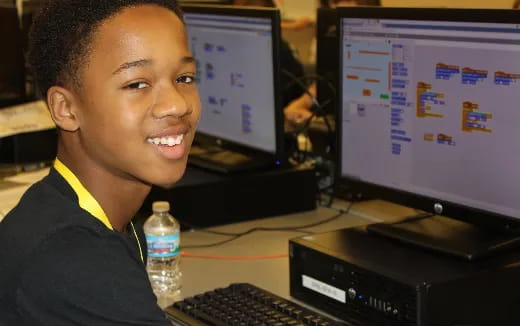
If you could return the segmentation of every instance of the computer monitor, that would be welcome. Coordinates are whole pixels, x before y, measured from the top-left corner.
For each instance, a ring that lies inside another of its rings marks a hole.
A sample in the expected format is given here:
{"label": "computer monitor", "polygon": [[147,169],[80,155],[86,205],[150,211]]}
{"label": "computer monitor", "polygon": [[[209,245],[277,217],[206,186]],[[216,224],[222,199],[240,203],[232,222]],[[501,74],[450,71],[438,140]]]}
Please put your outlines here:
{"label": "computer monitor", "polygon": [[25,100],[25,73],[22,36],[16,7],[12,4],[5,4],[0,3],[0,36],[2,50],[0,52],[0,108],[21,103]]}
{"label": "computer monitor", "polygon": [[520,230],[520,163],[520,129],[515,122],[520,121],[520,20],[520,11],[500,10],[426,9],[403,8],[339,8],[338,12],[340,35],[340,83],[338,119],[339,186],[348,186],[352,191],[371,195],[440,215],[428,218],[373,229],[382,233],[391,234],[402,240],[472,259],[518,243]]}
{"label": "computer monitor", "polygon": [[253,156],[252,163],[263,160],[274,163],[282,160],[283,155],[282,140],[283,135],[282,110],[280,106],[279,66],[280,19],[278,10],[269,8],[217,6],[204,6],[183,6],[185,23],[191,50],[197,62],[197,83],[202,106],[202,110],[195,141],[196,144],[208,144]]}

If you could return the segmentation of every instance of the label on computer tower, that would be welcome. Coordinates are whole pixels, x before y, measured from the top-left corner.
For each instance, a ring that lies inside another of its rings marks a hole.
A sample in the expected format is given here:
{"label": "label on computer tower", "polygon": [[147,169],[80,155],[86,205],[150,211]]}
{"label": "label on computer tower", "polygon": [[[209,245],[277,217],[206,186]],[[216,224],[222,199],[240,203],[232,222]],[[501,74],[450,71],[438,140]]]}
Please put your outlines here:
{"label": "label on computer tower", "polygon": [[346,303],[346,292],[342,290],[313,278],[302,274],[302,285],[307,288],[314,291],[331,298],[343,303]]}

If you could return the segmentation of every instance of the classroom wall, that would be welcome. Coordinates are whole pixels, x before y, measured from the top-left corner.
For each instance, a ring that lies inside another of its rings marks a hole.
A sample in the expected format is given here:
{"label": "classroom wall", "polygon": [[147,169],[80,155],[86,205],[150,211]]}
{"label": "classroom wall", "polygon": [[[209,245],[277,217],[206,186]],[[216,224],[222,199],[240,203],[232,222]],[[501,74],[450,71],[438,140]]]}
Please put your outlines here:
{"label": "classroom wall", "polygon": [[410,7],[435,7],[468,8],[511,8],[515,0],[381,0],[383,6]]}
{"label": "classroom wall", "polygon": [[319,5],[319,0],[276,0],[276,2],[281,11],[283,18],[288,19],[293,19],[303,17],[314,17],[316,9]]}
{"label": "classroom wall", "polygon": [[[507,9],[512,7],[514,0],[381,0],[382,6],[397,7],[440,7],[463,8],[492,8]],[[313,13],[317,7],[319,2],[318,0],[276,0],[283,13],[285,18],[313,17]]]}

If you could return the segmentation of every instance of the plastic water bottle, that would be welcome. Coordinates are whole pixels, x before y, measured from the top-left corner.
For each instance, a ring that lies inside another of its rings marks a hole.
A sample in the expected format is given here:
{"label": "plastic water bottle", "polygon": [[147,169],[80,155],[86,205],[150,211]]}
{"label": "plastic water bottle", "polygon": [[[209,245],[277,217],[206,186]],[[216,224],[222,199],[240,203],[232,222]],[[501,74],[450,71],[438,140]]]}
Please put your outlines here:
{"label": "plastic water bottle", "polygon": [[148,248],[147,271],[154,292],[158,299],[159,305],[165,305],[180,298],[180,293],[182,277],[179,264],[180,260],[180,228],[179,224],[169,212],[170,206],[168,202],[162,201],[152,203],[153,214],[148,218],[144,224],[144,231],[146,238]]}

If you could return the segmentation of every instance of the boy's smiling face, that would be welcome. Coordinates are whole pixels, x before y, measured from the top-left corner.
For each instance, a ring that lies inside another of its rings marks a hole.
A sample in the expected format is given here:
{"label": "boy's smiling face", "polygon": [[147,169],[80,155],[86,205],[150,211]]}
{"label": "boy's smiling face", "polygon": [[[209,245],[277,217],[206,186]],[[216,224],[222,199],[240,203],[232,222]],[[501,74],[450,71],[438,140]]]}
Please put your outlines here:
{"label": "boy's smiling face", "polygon": [[125,9],[102,23],[94,34],[86,63],[80,71],[81,79],[76,113],[79,143],[86,155],[97,167],[124,178],[135,179],[148,184],[168,185],[176,182],[184,172],[200,112],[200,103],[195,82],[195,64],[188,47],[184,26],[178,17],[171,11],[154,5],[143,5]]}

